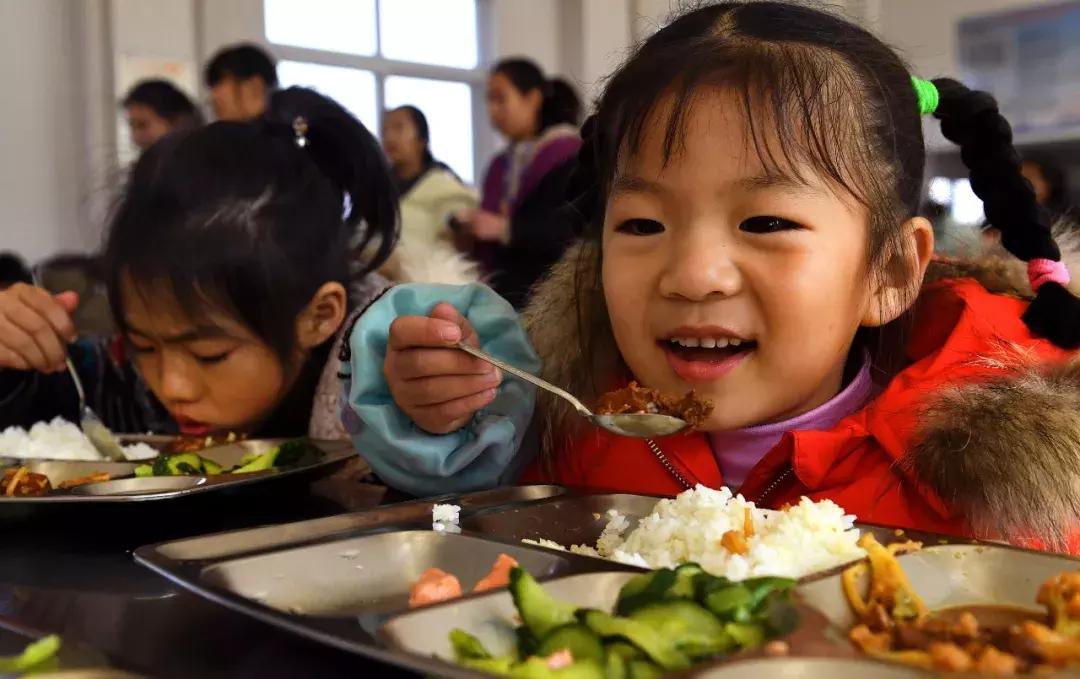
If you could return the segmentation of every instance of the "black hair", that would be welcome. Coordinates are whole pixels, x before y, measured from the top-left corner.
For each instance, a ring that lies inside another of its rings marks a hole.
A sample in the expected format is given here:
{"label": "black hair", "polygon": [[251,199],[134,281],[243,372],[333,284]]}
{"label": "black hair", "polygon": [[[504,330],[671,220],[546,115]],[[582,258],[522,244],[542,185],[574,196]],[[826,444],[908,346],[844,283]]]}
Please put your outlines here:
{"label": "black hair", "polygon": [[120,104],[124,108],[137,104],[146,106],[174,126],[191,125],[201,125],[203,121],[201,113],[189,97],[170,82],[162,79],[146,79],[138,82],[129,90]]}
{"label": "black hair", "polygon": [[536,63],[526,58],[510,58],[499,61],[492,69],[492,73],[503,74],[521,94],[526,94],[537,89],[543,98],[536,132],[542,132],[552,126],[562,124],[579,125],[581,111],[581,101],[572,86],[564,80],[558,78],[548,79]]}
{"label": "black hair", "polygon": [[335,281],[348,284],[350,239],[360,229],[360,250],[375,238],[379,243],[375,257],[365,263],[363,274],[375,269],[384,261],[397,240],[396,197],[389,171],[376,140],[360,122],[337,103],[313,91],[296,87],[274,93],[266,116],[253,122],[220,122],[167,137],[144,154],[136,164],[110,224],[103,253],[109,296],[118,329],[126,331],[122,280],[131,281],[140,295],[164,290],[194,319],[211,307],[239,319],[287,361],[293,356],[295,319],[323,283]]}
{"label": "black hair", "polygon": [[[874,278],[912,281],[901,302],[907,308],[918,291],[918,279],[910,269],[910,246],[896,226],[918,214],[925,162],[921,117],[910,71],[897,54],[865,29],[823,11],[793,3],[763,0],[756,2],[720,2],[688,12],[649,38],[608,82],[593,118],[586,122],[578,172],[571,185],[582,193],[573,201],[584,216],[584,229],[595,243],[602,227],[604,196],[619,171],[619,162],[638,152],[650,127],[662,125],[665,160],[680,152],[685,142],[684,127],[705,88],[733,91],[745,112],[749,142],[768,172],[801,181],[800,168],[809,168],[866,207],[870,216],[868,260]],[[940,94],[938,113],[945,136],[960,144],[962,158],[971,172],[973,190],[987,202],[987,217],[1006,234],[1002,244],[1021,259],[1061,258],[1033,193],[1021,176],[1008,125],[989,94],[973,92],[952,81],[937,81]],[[1064,347],[1080,345],[1080,310],[1067,311],[1054,323],[1055,312],[1080,306],[1060,285],[1045,284],[1024,318],[1032,329]],[[579,289],[596,290],[597,281],[579,281]],[[599,248],[583,250],[599,258]]]}
{"label": "black hair", "polygon": [[404,112],[408,114],[416,130],[418,138],[424,143],[423,161],[424,167],[429,167],[435,164],[435,159],[430,148],[430,128],[426,117],[420,109],[411,105],[404,105],[392,110],[391,113],[398,112]]}
{"label": "black hair", "polygon": [[18,283],[32,283],[32,278],[30,268],[22,257],[12,251],[0,252],[0,286],[9,286]]}
{"label": "black hair", "polygon": [[276,89],[278,84],[275,60],[263,49],[251,43],[242,43],[222,48],[212,57],[205,68],[205,83],[211,89],[224,79],[230,76],[242,81],[257,77],[262,79],[268,89]]}

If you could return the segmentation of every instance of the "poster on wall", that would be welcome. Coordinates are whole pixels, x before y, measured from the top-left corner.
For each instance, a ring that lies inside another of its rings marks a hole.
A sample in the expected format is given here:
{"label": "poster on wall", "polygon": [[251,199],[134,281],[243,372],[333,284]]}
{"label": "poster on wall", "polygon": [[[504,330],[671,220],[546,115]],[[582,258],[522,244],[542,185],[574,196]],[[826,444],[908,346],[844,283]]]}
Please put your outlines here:
{"label": "poster on wall", "polygon": [[977,16],[962,20],[958,26],[959,62],[963,81],[970,86],[993,93],[1017,135],[1043,138],[1080,136],[1080,1],[1073,0],[1013,11]]}
{"label": "poster on wall", "polygon": [[[194,65],[191,61],[145,56],[122,55],[117,59],[114,82],[117,101],[121,101],[129,90],[140,81],[148,79],[164,79],[170,81],[186,94],[194,101],[198,103],[199,79]],[[117,110],[117,146],[118,158],[122,167],[138,157],[138,149],[132,144],[124,112],[118,105]]]}

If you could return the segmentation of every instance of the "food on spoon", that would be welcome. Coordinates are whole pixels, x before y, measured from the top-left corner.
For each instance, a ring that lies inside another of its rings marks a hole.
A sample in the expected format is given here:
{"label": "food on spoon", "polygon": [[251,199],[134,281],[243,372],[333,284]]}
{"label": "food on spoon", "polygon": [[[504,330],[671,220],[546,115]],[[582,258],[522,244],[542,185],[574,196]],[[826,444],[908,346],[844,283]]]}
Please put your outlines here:
{"label": "food on spoon", "polygon": [[67,480],[59,484],[57,488],[61,490],[65,490],[88,484],[104,482],[112,479],[111,474],[104,472],[95,472],[85,476]]}
{"label": "food on spoon", "polygon": [[424,606],[462,596],[462,588],[456,576],[445,572],[437,568],[430,568],[423,572],[417,582],[413,584],[410,590],[409,604],[410,608]]}
{"label": "food on spoon", "polygon": [[0,481],[0,490],[5,497],[34,497],[46,495],[51,489],[50,481],[45,475],[31,472],[27,467],[18,467],[5,470]]}
{"label": "food on spoon", "polygon": [[[38,459],[107,461],[77,426],[58,417],[48,422],[38,422],[28,430],[15,426],[0,430],[0,457],[20,459]],[[141,460],[157,457],[158,451],[142,442],[121,447],[127,460]]]}
{"label": "food on spoon", "polygon": [[[796,505],[780,510],[761,509],[725,488],[715,490],[700,485],[671,499],[659,500],[648,515],[632,526],[630,520],[613,509],[607,512],[608,522],[595,546],[577,545],[569,547],[569,551],[649,568],[671,568],[687,562],[699,563],[707,572],[733,580],[766,575],[798,578],[840,566],[863,558],[866,552],[857,545],[860,531],[853,526],[855,520],[832,501],[813,502],[805,497]],[[565,550],[563,546],[548,540],[524,540],[529,544]]]}
{"label": "food on spoon", "polygon": [[712,404],[697,397],[692,389],[681,397],[666,395],[658,391],[640,386],[635,380],[627,386],[604,394],[594,410],[594,414],[601,415],[636,414],[658,414],[671,416],[684,420],[693,428],[702,425],[714,408]]}
{"label": "food on spoon", "polygon": [[481,592],[503,587],[509,585],[509,575],[511,570],[519,565],[516,560],[504,553],[500,553],[490,572],[477,583],[472,591],[477,592]]}
{"label": "food on spoon", "polygon": [[553,599],[525,570],[515,567],[510,572],[510,591],[522,624],[516,629],[517,649],[513,655],[493,656],[476,637],[459,628],[450,632],[450,641],[458,663],[475,670],[511,677],[659,677],[668,672],[685,670],[702,661],[764,645],[768,640],[787,635],[798,625],[797,613],[789,600],[794,581],[770,577],[738,585],[711,575],[695,564],[687,564],[675,570],[663,569],[633,577],[620,590],[614,613],[576,607]]}
{"label": "food on spoon", "polygon": [[[868,533],[860,541],[870,558],[846,570],[842,578],[844,594],[859,620],[849,633],[850,640],[866,654],[879,659],[938,672],[966,672],[996,676],[1048,672],[1080,662],[1080,572],[1065,572],[1050,579],[1039,589],[1037,601],[1047,607],[1047,614],[1017,608],[989,605],[971,605],[930,612],[908,580],[896,556],[905,545],[883,547]],[[866,596],[859,592],[858,579],[869,570],[870,586]]]}

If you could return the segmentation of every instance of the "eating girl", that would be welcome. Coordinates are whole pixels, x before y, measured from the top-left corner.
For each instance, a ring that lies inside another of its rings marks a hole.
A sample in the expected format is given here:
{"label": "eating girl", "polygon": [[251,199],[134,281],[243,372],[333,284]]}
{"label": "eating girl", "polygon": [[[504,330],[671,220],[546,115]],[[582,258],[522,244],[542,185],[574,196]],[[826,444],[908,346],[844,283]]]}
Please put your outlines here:
{"label": "eating girl", "polygon": [[[361,318],[351,338],[350,428],[356,445],[382,477],[417,490],[524,480],[636,493],[671,495],[696,484],[729,485],[764,507],[779,507],[803,497],[833,500],[862,521],[1077,551],[1080,391],[1070,349],[1080,343],[1080,304],[1064,287],[1069,278],[1045,217],[1020,173],[1009,127],[991,97],[950,80],[922,81],[881,41],[854,24],[820,11],[783,2],[721,3],[690,11],[651,37],[610,79],[585,132],[579,163],[585,192],[574,202],[584,215],[582,240],[542,283],[524,317],[537,360],[506,309],[495,309],[486,290],[409,287],[389,292]],[[990,291],[958,269],[932,266],[933,228],[917,214],[926,160],[921,115],[932,113],[960,150],[991,224],[1003,231],[1003,245],[1030,268],[1029,300]],[[589,402],[631,380],[672,395],[693,389],[715,407],[698,432],[655,440],[622,438],[589,428],[565,405],[543,396],[534,410],[532,393],[451,346],[461,339],[532,370]]]}
{"label": "eating girl", "polygon": [[382,245],[362,271],[373,271],[393,246],[396,233],[395,193],[380,150],[373,136],[338,104],[309,90],[295,88],[275,94],[266,117],[251,123],[222,122],[167,137],[147,150],[135,166],[110,224],[103,255],[111,305],[123,341],[88,338],[79,342],[70,317],[79,302],[73,293],[54,294],[23,283],[0,292],[0,426],[28,425],[60,415],[78,422],[76,391],[63,363],[69,350],[86,388],[88,404],[114,432],[178,433],[195,436],[232,433],[263,437],[340,437],[335,342],[350,310],[371,300],[386,283],[376,275],[349,276],[349,240],[359,228],[365,243],[377,235]]}

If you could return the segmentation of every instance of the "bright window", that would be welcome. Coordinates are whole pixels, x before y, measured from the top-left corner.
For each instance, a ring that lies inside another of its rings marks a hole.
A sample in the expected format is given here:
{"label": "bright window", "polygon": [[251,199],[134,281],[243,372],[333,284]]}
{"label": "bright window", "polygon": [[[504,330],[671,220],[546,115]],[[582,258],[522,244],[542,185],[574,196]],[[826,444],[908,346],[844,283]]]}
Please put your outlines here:
{"label": "bright window", "polygon": [[436,159],[446,163],[465,181],[471,183],[474,178],[471,89],[467,83],[396,76],[388,76],[385,81],[384,107],[388,110],[404,105],[413,105],[423,112],[429,123],[432,152]]}
{"label": "bright window", "polygon": [[282,86],[307,85],[338,101],[357,116],[373,133],[379,134],[382,111],[408,104],[422,110],[429,122],[433,155],[449,165],[465,182],[475,182],[477,149],[489,151],[490,135],[481,134],[484,112],[475,108],[487,74],[479,67],[482,61],[479,11],[491,0],[263,0],[265,35],[279,58],[278,73]]}
{"label": "bright window", "polygon": [[378,48],[376,22],[376,0],[264,0],[265,32],[268,41],[275,44],[368,56],[376,55]]}
{"label": "bright window", "polygon": [[379,27],[382,55],[389,59],[468,69],[475,68],[478,62],[477,17],[475,0],[382,0],[379,10]]}
{"label": "bright window", "polygon": [[335,100],[355,115],[373,134],[377,132],[379,120],[376,97],[376,79],[374,74],[370,71],[351,68],[293,61],[280,61],[278,65],[278,77],[282,87],[297,85],[307,86]]}

